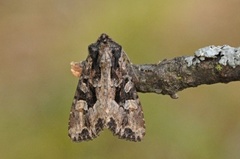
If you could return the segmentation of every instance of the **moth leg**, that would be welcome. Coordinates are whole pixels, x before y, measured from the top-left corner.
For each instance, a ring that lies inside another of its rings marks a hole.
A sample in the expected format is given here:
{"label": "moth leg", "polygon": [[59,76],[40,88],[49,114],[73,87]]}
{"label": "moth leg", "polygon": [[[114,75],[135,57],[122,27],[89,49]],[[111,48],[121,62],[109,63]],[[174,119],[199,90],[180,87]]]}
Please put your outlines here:
{"label": "moth leg", "polygon": [[80,62],[81,63],[77,62],[72,62],[70,63],[71,69],[71,71],[74,76],[79,78],[81,76],[83,68],[83,64]]}

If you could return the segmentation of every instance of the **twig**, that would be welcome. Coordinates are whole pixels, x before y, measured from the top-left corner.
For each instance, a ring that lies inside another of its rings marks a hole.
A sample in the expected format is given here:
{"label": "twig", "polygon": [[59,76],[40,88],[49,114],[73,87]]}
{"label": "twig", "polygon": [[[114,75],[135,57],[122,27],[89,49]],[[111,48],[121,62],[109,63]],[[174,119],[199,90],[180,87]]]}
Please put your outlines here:
{"label": "twig", "polygon": [[194,56],[187,56],[177,57],[173,59],[169,60],[165,60],[157,64],[133,65],[134,73],[138,79],[134,82],[138,92],[142,92],[147,93],[151,92],[165,95],[169,95],[173,98],[178,98],[177,92],[187,88],[194,87],[204,84],[227,83],[233,81],[240,81],[240,48],[234,48],[227,45],[222,46],[210,46],[200,49],[196,51]]}

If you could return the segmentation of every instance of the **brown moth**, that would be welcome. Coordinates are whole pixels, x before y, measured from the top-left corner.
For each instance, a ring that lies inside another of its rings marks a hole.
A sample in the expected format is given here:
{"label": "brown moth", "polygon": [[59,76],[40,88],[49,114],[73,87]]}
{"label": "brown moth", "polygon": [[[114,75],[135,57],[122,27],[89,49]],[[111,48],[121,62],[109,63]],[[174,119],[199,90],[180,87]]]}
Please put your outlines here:
{"label": "brown moth", "polygon": [[78,142],[90,140],[98,136],[100,132],[105,128],[107,128],[120,138],[132,141],[141,141],[145,133],[145,123],[142,108],[131,76],[129,72],[133,72],[131,64],[125,52],[123,51],[121,46],[109,38],[107,34],[102,34],[98,39],[96,43],[91,44],[88,48],[89,54],[86,60],[79,63],[79,65],[72,63],[72,73],[79,77],[79,80],[72,105],[70,114],[68,132],[69,136],[73,141]]}

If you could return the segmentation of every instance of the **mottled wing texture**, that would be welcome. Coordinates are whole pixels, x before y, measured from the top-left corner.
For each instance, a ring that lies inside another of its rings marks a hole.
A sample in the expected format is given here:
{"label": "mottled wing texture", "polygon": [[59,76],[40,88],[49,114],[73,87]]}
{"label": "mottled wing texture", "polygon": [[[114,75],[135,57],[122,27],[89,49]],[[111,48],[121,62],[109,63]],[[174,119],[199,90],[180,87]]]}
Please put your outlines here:
{"label": "mottled wing texture", "polygon": [[120,87],[117,87],[115,101],[113,101],[113,105],[116,104],[115,109],[109,117],[109,119],[107,123],[107,127],[115,134],[119,136],[119,138],[128,140],[133,141],[141,141],[141,140],[145,134],[145,122],[144,120],[142,108],[135,88],[133,84],[130,79],[126,78],[124,78],[123,82],[122,82]]}
{"label": "mottled wing texture", "polygon": [[129,72],[132,72],[131,64],[127,56],[120,45],[110,39],[106,34],[102,34],[97,41],[89,46],[89,54],[86,60],[81,63],[81,73],[77,88],[72,105],[69,120],[69,135],[72,140],[78,142],[90,140],[98,136],[100,131],[106,128],[110,129],[113,133],[115,135],[119,136],[119,138],[133,141],[141,141],[141,140],[145,134],[145,123],[142,108],[138,97],[137,92]]}
{"label": "mottled wing texture", "polygon": [[85,141],[90,140],[97,136],[99,132],[103,129],[104,125],[103,121],[99,119],[98,121],[98,113],[93,109],[94,103],[96,106],[96,98],[95,89],[88,81],[83,79],[82,76],[79,81],[72,105],[70,113],[69,126],[69,135],[72,140],[80,142],[81,141]]}

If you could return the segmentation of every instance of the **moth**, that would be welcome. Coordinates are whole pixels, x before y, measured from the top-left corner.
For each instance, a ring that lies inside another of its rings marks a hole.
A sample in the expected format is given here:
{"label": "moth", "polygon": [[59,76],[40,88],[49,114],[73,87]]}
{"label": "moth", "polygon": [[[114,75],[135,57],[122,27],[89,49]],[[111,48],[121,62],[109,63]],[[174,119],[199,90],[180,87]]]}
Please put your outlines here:
{"label": "moth", "polygon": [[72,72],[79,77],[79,80],[71,108],[69,120],[68,134],[72,141],[78,142],[91,140],[97,137],[104,128],[108,128],[113,134],[118,136],[121,139],[125,139],[131,141],[141,141],[145,133],[145,123],[142,109],[136,89],[133,82],[133,78],[130,72],[133,72],[131,63],[120,45],[112,40],[108,35],[102,34],[95,43],[91,44],[88,48],[89,54],[86,60],[79,63],[72,63]]}

